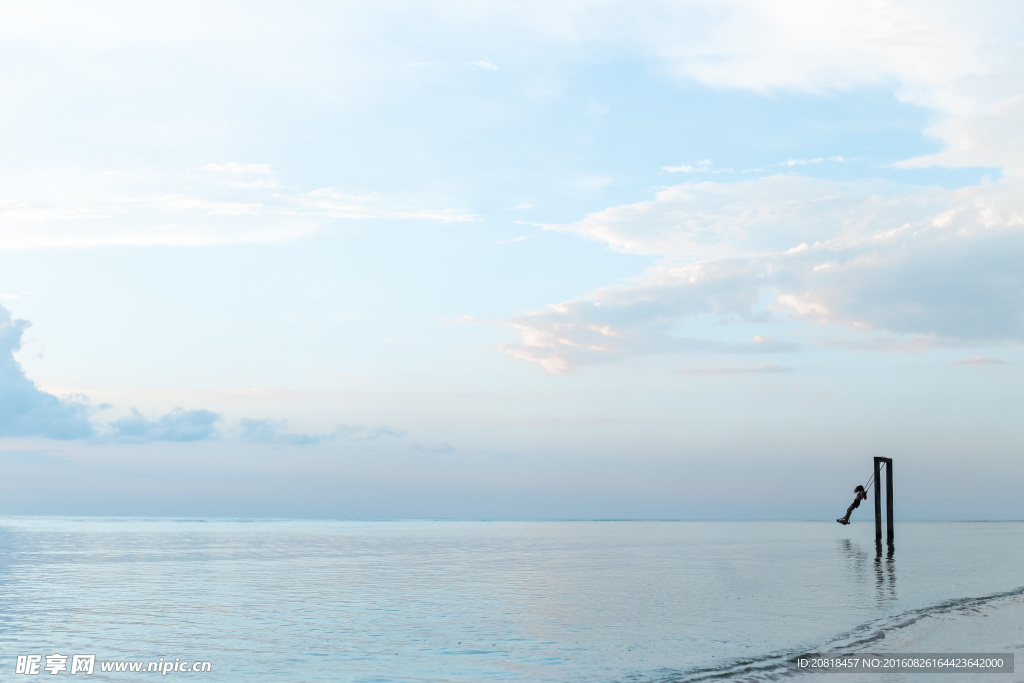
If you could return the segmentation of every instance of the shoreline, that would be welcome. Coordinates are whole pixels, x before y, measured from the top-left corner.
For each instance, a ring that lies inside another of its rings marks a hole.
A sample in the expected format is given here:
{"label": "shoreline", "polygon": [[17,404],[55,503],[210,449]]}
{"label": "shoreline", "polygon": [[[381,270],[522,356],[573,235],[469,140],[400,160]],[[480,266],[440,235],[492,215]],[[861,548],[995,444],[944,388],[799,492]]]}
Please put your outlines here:
{"label": "shoreline", "polygon": [[[949,682],[982,680],[994,683],[1009,681],[1024,682],[1024,596],[1019,592],[1014,595],[993,598],[989,601],[956,609],[937,611],[926,615],[908,626],[884,630],[884,647],[863,648],[862,652],[879,651],[898,653],[1014,653],[1015,673],[959,673],[941,674],[940,680]],[[886,676],[881,680],[904,681],[930,680],[936,674],[922,673],[901,673]],[[828,674],[830,680],[879,680],[877,674],[838,674]]]}
{"label": "shoreline", "polygon": [[1024,683],[1024,587],[987,597],[955,599],[898,615],[886,623],[866,623],[819,646],[812,652],[824,656],[931,654],[936,655],[971,654],[1014,654],[1014,673],[879,673],[794,672],[788,670],[787,659],[799,652],[776,653],[751,660],[736,661],[718,668],[708,667],[680,673],[678,678],[665,679],[674,683],[694,683],[719,680],[734,681],[820,680],[841,683],[904,681],[908,682],[931,681],[937,674],[944,683],[956,683],[981,680],[993,683]]}

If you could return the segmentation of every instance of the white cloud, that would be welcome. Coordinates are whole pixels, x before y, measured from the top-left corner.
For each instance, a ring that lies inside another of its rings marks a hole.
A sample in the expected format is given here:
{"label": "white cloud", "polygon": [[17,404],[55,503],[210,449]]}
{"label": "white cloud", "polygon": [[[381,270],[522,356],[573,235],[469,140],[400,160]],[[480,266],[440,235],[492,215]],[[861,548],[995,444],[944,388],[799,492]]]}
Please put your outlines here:
{"label": "white cloud", "polygon": [[694,182],[663,188],[650,200],[614,207],[587,215],[583,220],[569,225],[549,224],[545,229],[572,233],[607,243],[613,248],[626,253],[661,256],[690,261],[771,253],[819,241],[822,237],[854,239],[857,235],[872,231],[878,221],[893,227],[933,216],[935,201],[948,200],[950,192],[936,188],[911,188],[881,181],[841,182],[794,176],[777,176],[732,183]]}
{"label": "white cloud", "polygon": [[[1002,169],[1005,175],[1024,180],[1024,93],[1019,93],[977,112],[951,117],[929,129],[929,133],[943,141],[945,147],[941,152],[904,161],[896,165],[903,168],[915,168],[931,166],[958,167],[988,166]],[[1024,90],[1024,78],[1020,86]]]}
{"label": "white cloud", "polygon": [[651,269],[634,285],[598,289],[587,298],[550,305],[542,311],[530,312],[502,321],[520,336],[521,343],[500,345],[502,349],[517,359],[536,362],[549,373],[562,374],[570,372],[578,365],[634,355],[704,352],[784,354],[798,349],[795,343],[760,334],[745,343],[712,337],[690,330],[694,322],[704,318],[736,317],[752,324],[772,324],[772,314],[755,310],[760,296],[765,269],[764,264],[724,261],[662,266]]}
{"label": "white cloud", "polygon": [[938,3],[842,2],[823,4],[801,0],[768,3],[740,1],[722,4],[691,32],[692,40],[670,44],[667,34],[679,30],[683,17],[694,12],[693,8],[680,6],[651,49],[668,61],[679,75],[720,87],[727,86],[765,92],[773,89],[815,91],[850,88],[862,84],[884,84],[894,77],[907,84],[940,85],[960,76],[979,73],[984,67],[970,42],[982,37],[972,33],[996,18],[994,13],[961,9]]}
{"label": "white cloud", "polygon": [[[855,0],[826,3],[798,0],[767,3],[740,0],[716,3],[654,3],[630,18],[621,16],[620,38],[657,57],[680,80],[693,81],[715,88],[743,89],[763,93],[790,91],[817,93],[867,86],[889,88],[903,101],[933,109],[938,120],[927,132],[945,145],[941,152],[905,162],[904,166],[990,166],[1019,177],[1024,171],[1024,44],[1018,39],[1024,29],[1024,6],[991,1],[970,4],[913,0],[890,2]],[[791,166],[824,161],[793,159]],[[616,33],[603,32],[606,41]]]}
{"label": "white cloud", "polygon": [[[874,351],[913,351],[936,346],[961,346],[976,343],[1024,343],[1024,274],[1019,265],[1024,249],[1024,191],[1012,181],[953,190],[902,185],[878,181],[840,182],[789,175],[735,183],[688,183],[658,191],[654,199],[595,212],[576,224],[545,226],[599,240],[622,252],[655,256],[662,260],[629,285],[602,288],[581,299],[564,302],[502,321],[520,336],[521,343],[502,346],[513,357],[538,363],[549,373],[566,373],[581,364],[637,354],[703,352],[774,352],[795,350],[795,344],[785,338],[794,327],[845,329],[844,338],[834,339],[834,331],[810,336],[823,345]],[[771,325],[783,335],[781,341],[760,336],[745,345],[729,341],[729,324],[718,335],[708,336],[705,321]]]}
{"label": "white cloud", "polygon": [[[11,177],[0,192],[0,249],[122,245],[145,246],[207,246],[227,244],[284,242],[312,234],[337,219],[421,220],[446,223],[478,220],[476,215],[462,209],[409,206],[379,194],[326,188],[304,192],[283,192],[268,164],[226,164],[197,174],[97,173],[57,173]],[[187,185],[189,192],[166,192],[167,188]]]}

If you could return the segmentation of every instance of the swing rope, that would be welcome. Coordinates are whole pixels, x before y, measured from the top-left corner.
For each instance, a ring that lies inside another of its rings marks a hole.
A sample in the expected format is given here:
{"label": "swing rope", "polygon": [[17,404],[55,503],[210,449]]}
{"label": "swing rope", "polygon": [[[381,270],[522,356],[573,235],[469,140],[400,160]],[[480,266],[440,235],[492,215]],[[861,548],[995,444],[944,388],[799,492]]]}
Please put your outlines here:
{"label": "swing rope", "polygon": [[[874,482],[875,477],[875,473],[873,472],[867,483],[864,488],[866,494],[868,490],[869,491],[871,486]],[[885,462],[881,463],[881,467],[885,467]]]}

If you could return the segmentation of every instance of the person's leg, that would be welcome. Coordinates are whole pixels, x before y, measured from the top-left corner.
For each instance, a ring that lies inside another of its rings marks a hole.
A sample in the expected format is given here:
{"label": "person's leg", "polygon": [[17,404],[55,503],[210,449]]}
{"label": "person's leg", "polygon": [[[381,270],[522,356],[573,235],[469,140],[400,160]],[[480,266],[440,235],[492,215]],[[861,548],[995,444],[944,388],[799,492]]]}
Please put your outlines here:
{"label": "person's leg", "polygon": [[857,507],[855,504],[851,504],[848,508],[844,517],[837,520],[844,524],[848,524],[851,515],[853,510]]}

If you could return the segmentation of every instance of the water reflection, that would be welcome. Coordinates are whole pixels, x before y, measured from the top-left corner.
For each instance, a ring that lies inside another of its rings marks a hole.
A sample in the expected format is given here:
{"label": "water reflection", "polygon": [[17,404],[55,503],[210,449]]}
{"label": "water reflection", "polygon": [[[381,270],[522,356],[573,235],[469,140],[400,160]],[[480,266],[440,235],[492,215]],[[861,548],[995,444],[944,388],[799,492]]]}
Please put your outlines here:
{"label": "water reflection", "polygon": [[896,599],[896,582],[894,552],[894,544],[891,540],[886,543],[887,549],[883,563],[883,545],[881,540],[876,540],[875,572],[876,582],[876,598],[878,602],[891,601]]}
{"label": "water reflection", "polygon": [[849,560],[848,564],[856,569],[858,574],[862,572],[864,565],[867,560],[867,554],[859,545],[854,543],[849,539],[840,539],[839,544],[840,548],[843,553]]}
{"label": "water reflection", "polygon": [[876,600],[879,604],[897,600],[894,552],[895,548],[892,542],[887,542],[883,558],[883,545],[880,541],[876,541],[876,550],[873,566],[869,565],[870,559],[869,553],[858,544],[848,539],[840,539],[839,544],[840,551],[846,558],[846,565],[853,573],[855,581],[860,585],[866,586],[870,581],[871,572],[869,566],[873,567]]}

